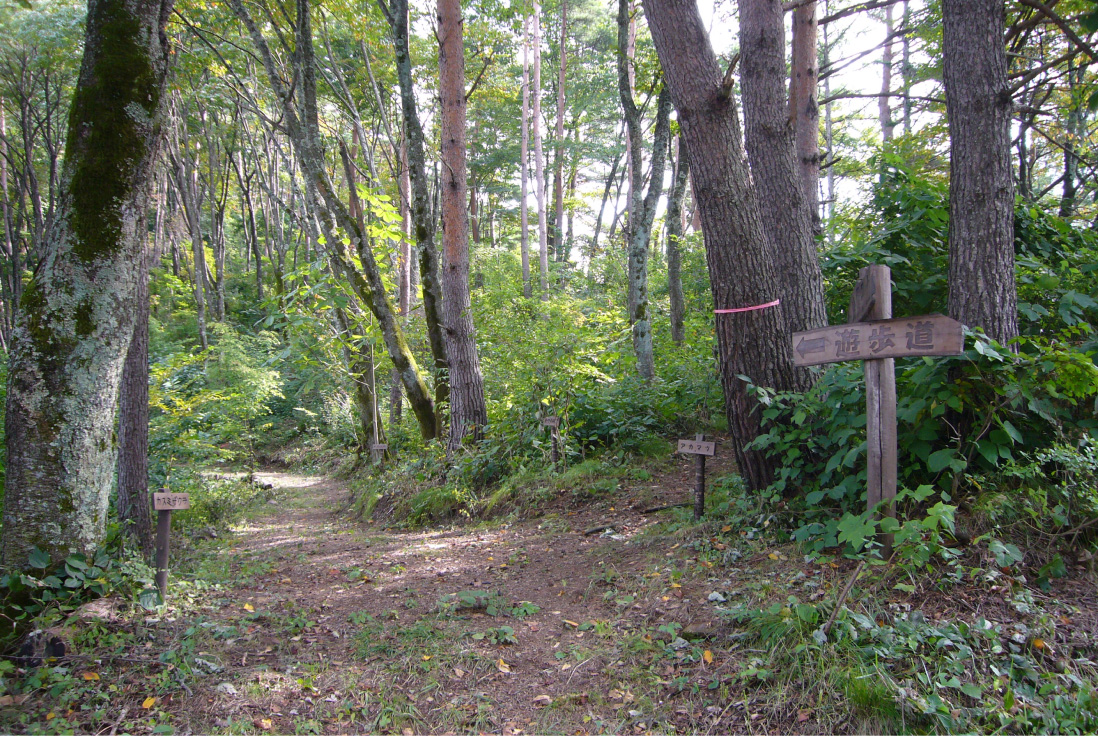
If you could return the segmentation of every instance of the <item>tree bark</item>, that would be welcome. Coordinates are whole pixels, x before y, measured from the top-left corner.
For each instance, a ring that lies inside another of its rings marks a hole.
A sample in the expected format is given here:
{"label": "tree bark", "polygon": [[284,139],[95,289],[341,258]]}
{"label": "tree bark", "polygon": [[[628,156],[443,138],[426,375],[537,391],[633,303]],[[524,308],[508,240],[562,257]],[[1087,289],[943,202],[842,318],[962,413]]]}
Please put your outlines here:
{"label": "tree bark", "polygon": [[565,88],[567,61],[567,0],[560,0],[560,27],[559,68],[557,94],[555,158],[554,177],[554,208],[555,216],[554,239],[556,260],[564,262],[567,258],[564,236],[564,161],[565,137],[564,122],[566,98]]}
{"label": "tree bark", "polygon": [[[779,295],[780,285],[747,167],[735,105],[712,48],[694,0],[645,0],[644,5],[655,46],[677,109],[682,138],[690,156],[694,186],[700,211],[715,308],[739,308],[766,304]],[[759,405],[739,375],[744,375],[757,385],[786,390],[797,387],[789,338],[783,313],[785,305],[716,316],[716,328],[726,414],[738,467],[750,488],[763,489],[772,479],[776,466],[762,451],[745,448],[759,433]]]}
{"label": "tree bark", "polygon": [[549,297],[548,288],[548,258],[546,198],[543,141],[541,127],[541,25],[540,21],[541,7],[539,0],[533,0],[533,9],[532,13],[534,22],[533,43],[533,102],[532,121],[535,151],[535,167],[536,197],[538,205],[538,228],[541,300],[547,301]]}
{"label": "tree bark", "polygon": [[[786,97],[786,71],[783,9],[779,0],[740,0],[740,27],[742,58],[741,82],[743,98],[746,146],[765,228],[775,249],[776,261],[783,283],[781,296],[788,333],[824,326],[827,322],[822,279],[815,243],[812,213],[805,195],[803,179],[795,162],[795,132]],[[798,386],[803,390],[812,384],[811,372],[800,368]]]}
{"label": "tree bark", "polygon": [[425,139],[416,104],[409,43],[409,11],[408,0],[394,0],[389,8],[385,9],[392,29],[396,63],[407,142],[406,146],[410,182],[412,189],[411,207],[419,256],[419,271],[427,333],[433,361],[435,384],[435,403],[440,409],[449,396],[447,344],[443,332],[442,299],[439,256],[435,241],[435,215],[431,206],[426,168]]}
{"label": "tree bark", "polygon": [[[671,191],[669,197],[666,219],[667,225],[667,265],[669,288],[671,338],[677,345],[684,341],[684,323],[685,303],[681,275],[681,254],[680,243],[683,233],[683,202],[689,174],[689,158],[684,145],[679,145],[678,159]],[[676,136],[676,142],[681,144],[681,139]]]}
{"label": "tree bark", "polygon": [[950,316],[971,328],[981,327],[991,337],[1004,343],[1018,335],[1014,257],[1014,188],[1010,158],[1011,94],[1007,79],[1004,41],[1005,13],[1003,0],[943,0],[943,44],[944,78],[951,145],[950,164],[950,212],[949,235],[950,260],[948,308]]}
{"label": "tree bark", "polygon": [[818,236],[822,230],[819,202],[819,121],[818,98],[818,31],[816,13],[816,4],[814,0],[798,7],[793,11],[792,30],[792,56],[789,100],[790,116],[794,121],[796,159],[808,208],[811,216],[814,236]]}
{"label": "tree bark", "polygon": [[43,261],[25,290],[12,341],[6,418],[8,458],[0,566],[13,570],[24,568],[34,546],[45,551],[56,564],[74,550],[92,554],[102,541],[115,464],[113,433],[119,383],[133,331],[138,279],[136,266],[146,237],[141,228],[159,142],[163,94],[169,63],[169,47],[164,29],[172,6],[171,0],[89,0],[83,61],[71,109],[58,206],[47,236]]}
{"label": "tree bark", "polygon": [[148,338],[149,316],[148,265],[149,252],[140,253],[133,336],[125,359],[119,395],[117,506],[119,518],[127,538],[132,542],[145,560],[151,562],[154,549],[148,482],[148,441],[149,419],[148,386]]}
{"label": "tree bark", "polygon": [[529,31],[530,15],[523,15],[523,71],[522,94],[521,151],[520,173],[521,183],[520,216],[521,220],[520,253],[522,266],[523,296],[529,300],[532,296],[530,260],[528,202],[529,156],[530,98],[530,74],[528,54],[530,45]]}
{"label": "tree bark", "polygon": [[479,442],[487,417],[483,383],[476,343],[469,288],[469,224],[465,204],[467,197],[466,154],[466,114],[462,20],[459,0],[437,0],[438,19],[441,119],[442,194],[444,316],[450,362],[451,416],[448,453],[452,454],[468,438]]}
{"label": "tree bark", "polygon": [[882,141],[886,143],[892,140],[895,124],[893,120],[890,100],[892,81],[894,24],[893,19],[893,7],[890,2],[885,8],[885,30],[886,36],[882,51],[881,65],[882,69],[882,80],[881,93],[878,99],[878,112],[881,131]]}

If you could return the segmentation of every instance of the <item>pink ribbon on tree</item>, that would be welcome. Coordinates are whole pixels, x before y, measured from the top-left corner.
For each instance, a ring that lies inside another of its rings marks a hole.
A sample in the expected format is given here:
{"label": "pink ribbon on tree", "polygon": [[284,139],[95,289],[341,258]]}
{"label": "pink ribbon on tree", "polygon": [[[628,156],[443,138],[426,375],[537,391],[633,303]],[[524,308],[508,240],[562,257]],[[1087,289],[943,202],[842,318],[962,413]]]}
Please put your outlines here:
{"label": "pink ribbon on tree", "polygon": [[726,314],[744,312],[764,309],[778,305],[780,303],[780,299],[776,299],[772,301],[764,304],[752,306],[728,309],[718,309],[714,310],[714,314]]}

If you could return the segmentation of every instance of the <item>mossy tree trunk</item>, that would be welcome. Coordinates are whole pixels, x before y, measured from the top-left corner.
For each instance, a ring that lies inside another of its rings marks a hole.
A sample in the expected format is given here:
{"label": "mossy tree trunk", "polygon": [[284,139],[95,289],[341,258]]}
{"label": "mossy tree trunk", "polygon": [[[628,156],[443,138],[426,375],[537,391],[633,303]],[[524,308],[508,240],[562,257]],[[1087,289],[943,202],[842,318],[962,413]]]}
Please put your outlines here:
{"label": "mossy tree trunk", "polygon": [[147,196],[160,140],[161,103],[170,56],[164,28],[173,0],[89,0],[83,62],[70,113],[60,202],[45,242],[44,259],[23,294],[12,341],[7,416],[8,465],[0,565],[11,570],[26,567],[32,547],[43,549],[56,563],[74,550],[92,552],[103,539],[115,459],[114,421],[119,384],[133,329]]}

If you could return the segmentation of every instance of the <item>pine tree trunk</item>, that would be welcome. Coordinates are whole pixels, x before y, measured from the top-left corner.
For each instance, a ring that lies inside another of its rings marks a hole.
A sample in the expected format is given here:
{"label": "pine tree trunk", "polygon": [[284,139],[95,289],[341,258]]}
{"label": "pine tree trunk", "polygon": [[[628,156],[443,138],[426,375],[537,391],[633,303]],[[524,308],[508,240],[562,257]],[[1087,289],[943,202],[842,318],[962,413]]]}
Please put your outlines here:
{"label": "pine tree trunk", "polygon": [[950,211],[949,234],[950,259],[948,308],[950,316],[971,328],[981,327],[990,337],[1005,343],[1018,335],[1014,258],[1013,185],[1010,154],[1012,100],[1007,78],[1004,41],[1005,13],[1003,0],[943,0],[943,40],[944,78],[951,145],[950,164]]}
{"label": "pine tree trunk", "polygon": [[796,8],[793,12],[792,60],[789,101],[791,117],[794,121],[796,159],[808,208],[812,219],[814,237],[822,231],[819,203],[819,122],[818,99],[818,31],[816,15],[816,4],[814,0]]}
{"label": "pine tree trunk", "polygon": [[[740,6],[740,26],[742,57],[742,82],[746,146],[765,228],[775,249],[776,263],[783,278],[781,295],[788,333],[826,325],[827,321],[821,273],[816,249],[812,213],[804,192],[803,177],[795,162],[795,133],[786,98],[786,72],[783,10],[780,0],[744,0]],[[812,384],[811,372],[799,370],[798,386],[804,390]]]}
{"label": "pine tree trunk", "polygon": [[83,61],[72,103],[58,206],[44,243],[43,260],[24,292],[11,346],[6,420],[8,456],[0,566],[13,571],[26,567],[31,550],[36,546],[58,563],[74,550],[91,554],[102,542],[116,459],[113,434],[119,384],[133,331],[139,278],[137,266],[145,240],[144,215],[159,143],[162,104],[169,54],[164,28],[171,10],[171,1],[89,0]]}
{"label": "pine tree trunk", "polygon": [[[679,115],[680,131],[691,160],[691,173],[700,211],[715,308],[738,308],[767,304],[779,294],[780,284],[747,167],[734,100],[723,84],[724,71],[718,64],[694,0],[645,0],[644,4],[655,46]],[[789,336],[783,313],[783,305],[715,317],[725,408],[739,470],[750,487],[759,490],[771,482],[776,466],[762,451],[745,448],[759,434],[759,405],[739,376],[744,375],[757,385],[786,390],[796,387]]]}
{"label": "pine tree trunk", "polygon": [[466,157],[466,113],[462,22],[460,0],[437,0],[438,21],[441,117],[442,195],[444,316],[450,362],[451,416],[448,453],[453,454],[466,438],[479,442],[487,419],[483,383],[476,343],[469,288],[469,224],[465,203],[467,198]]}

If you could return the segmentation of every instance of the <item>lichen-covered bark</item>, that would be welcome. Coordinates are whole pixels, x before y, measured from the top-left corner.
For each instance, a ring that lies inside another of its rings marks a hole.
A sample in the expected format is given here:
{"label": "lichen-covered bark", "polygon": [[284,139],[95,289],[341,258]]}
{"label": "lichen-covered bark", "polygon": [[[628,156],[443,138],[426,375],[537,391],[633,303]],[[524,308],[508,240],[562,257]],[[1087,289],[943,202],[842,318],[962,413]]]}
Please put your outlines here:
{"label": "lichen-covered bark", "polygon": [[31,549],[37,546],[58,562],[72,550],[91,552],[102,542],[115,459],[113,428],[119,382],[132,333],[144,210],[159,142],[161,102],[168,64],[168,44],[163,29],[171,9],[171,0],[89,0],[84,58],[70,114],[59,208],[48,233],[43,261],[24,293],[12,341],[7,415],[8,461],[0,565],[9,569],[25,568]]}
{"label": "lichen-covered bark", "polygon": [[447,354],[447,345],[443,332],[443,300],[438,251],[435,242],[435,221],[429,198],[424,135],[416,104],[409,43],[408,0],[394,0],[387,11],[394,41],[395,58],[406,136],[406,150],[411,190],[411,208],[419,257],[419,272],[428,340],[434,364],[436,405],[441,406],[449,399],[449,360]]}
{"label": "lichen-covered bark", "polygon": [[667,213],[667,261],[671,339],[677,344],[681,344],[684,339],[684,321],[685,303],[681,275],[681,254],[680,243],[683,233],[682,215],[683,203],[689,172],[689,158],[685,146],[679,146],[678,161],[669,198]]}

